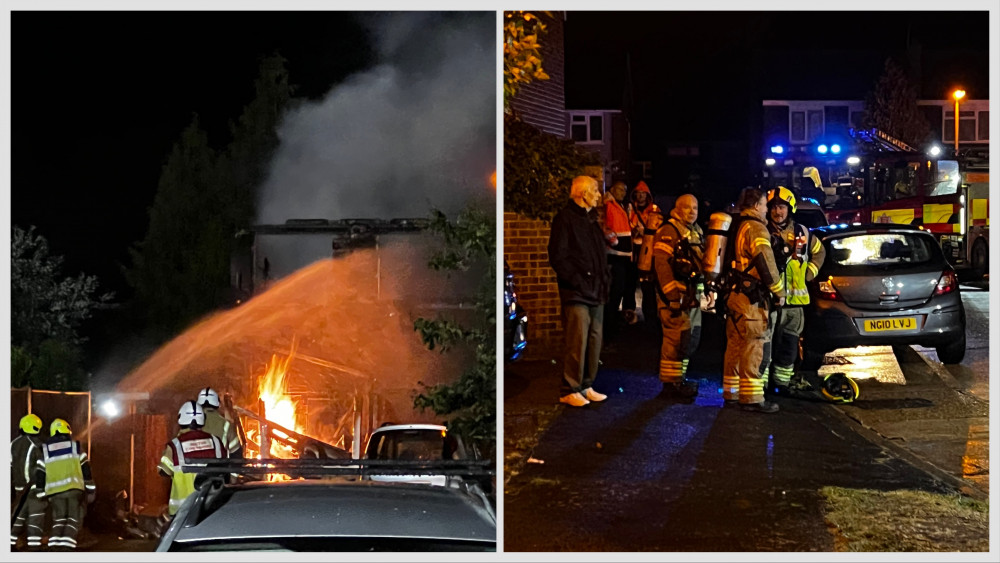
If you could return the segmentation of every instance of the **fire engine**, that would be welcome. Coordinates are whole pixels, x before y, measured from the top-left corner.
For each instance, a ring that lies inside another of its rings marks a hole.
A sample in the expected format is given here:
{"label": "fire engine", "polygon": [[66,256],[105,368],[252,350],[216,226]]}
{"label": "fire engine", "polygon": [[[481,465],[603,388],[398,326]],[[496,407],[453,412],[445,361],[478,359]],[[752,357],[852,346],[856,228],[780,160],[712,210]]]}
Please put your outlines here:
{"label": "fire engine", "polygon": [[851,130],[855,151],[846,161],[851,182],[842,184],[827,211],[829,223],[894,223],[916,225],[934,234],[952,265],[957,269],[968,269],[978,278],[988,272],[988,243],[989,221],[988,213],[989,183],[988,158],[985,150],[963,150],[957,154],[945,155],[940,147],[933,147],[926,153],[875,129],[867,130]]}

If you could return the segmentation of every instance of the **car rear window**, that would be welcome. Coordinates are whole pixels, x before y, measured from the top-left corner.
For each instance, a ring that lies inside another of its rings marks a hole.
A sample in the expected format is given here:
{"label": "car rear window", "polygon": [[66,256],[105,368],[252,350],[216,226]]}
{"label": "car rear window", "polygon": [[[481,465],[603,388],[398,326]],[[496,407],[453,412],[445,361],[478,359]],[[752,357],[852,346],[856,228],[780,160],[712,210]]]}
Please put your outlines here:
{"label": "car rear window", "polygon": [[840,266],[891,266],[925,264],[934,260],[935,254],[932,245],[938,244],[931,237],[916,233],[859,233],[829,240],[827,260]]}

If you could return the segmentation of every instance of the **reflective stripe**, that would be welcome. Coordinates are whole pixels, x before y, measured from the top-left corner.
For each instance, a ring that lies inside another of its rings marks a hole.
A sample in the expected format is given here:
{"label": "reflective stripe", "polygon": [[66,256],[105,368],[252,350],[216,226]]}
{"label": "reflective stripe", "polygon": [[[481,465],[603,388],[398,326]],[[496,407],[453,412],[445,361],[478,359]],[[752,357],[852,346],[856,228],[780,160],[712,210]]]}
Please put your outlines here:
{"label": "reflective stripe", "polygon": [[668,255],[672,255],[674,252],[674,248],[670,245],[664,242],[656,242],[653,247],[654,251],[660,251],[665,253]]}
{"label": "reflective stripe", "polygon": [[764,247],[771,248],[771,245],[769,239],[765,238],[758,237],[753,240],[753,244],[755,249],[762,246]]}

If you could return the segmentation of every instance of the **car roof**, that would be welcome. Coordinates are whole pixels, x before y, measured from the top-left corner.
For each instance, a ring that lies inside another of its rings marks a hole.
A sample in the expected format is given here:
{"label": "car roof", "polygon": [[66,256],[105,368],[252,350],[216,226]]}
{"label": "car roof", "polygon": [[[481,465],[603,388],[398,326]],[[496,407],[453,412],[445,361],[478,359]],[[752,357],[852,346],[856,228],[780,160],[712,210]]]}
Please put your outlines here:
{"label": "car roof", "polygon": [[379,537],[496,542],[495,521],[489,511],[460,489],[401,483],[382,483],[370,481],[336,481],[313,479],[226,486],[220,496],[220,505],[213,510],[209,509],[198,524],[181,526],[173,542],[178,543],[212,540],[236,540],[287,536],[306,537]]}
{"label": "car roof", "polygon": [[396,424],[394,425],[390,425],[382,426],[373,430],[372,434],[380,432],[400,430],[422,430],[443,431],[447,431],[446,427],[442,425],[432,424]]}
{"label": "car roof", "polygon": [[852,224],[840,223],[822,227],[815,228],[812,232],[818,236],[825,237],[834,235],[868,233],[876,232],[881,233],[896,232],[919,233],[923,233],[927,236],[933,236],[929,232],[917,226],[911,225],[892,223],[878,223]]}

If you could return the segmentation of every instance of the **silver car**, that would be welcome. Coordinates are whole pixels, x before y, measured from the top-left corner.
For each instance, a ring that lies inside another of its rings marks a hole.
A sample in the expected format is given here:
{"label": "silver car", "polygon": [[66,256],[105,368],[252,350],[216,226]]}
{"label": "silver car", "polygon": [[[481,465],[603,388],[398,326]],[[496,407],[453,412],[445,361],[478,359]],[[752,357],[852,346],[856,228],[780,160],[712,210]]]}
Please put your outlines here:
{"label": "silver car", "polygon": [[811,232],[821,238],[826,249],[826,259],[816,278],[810,284],[811,305],[807,308],[803,346],[803,369],[817,369],[822,362],[824,353],[840,348],[885,345],[917,345],[936,348],[940,360],[947,364],[960,363],[964,357],[966,344],[966,318],[956,273],[946,260],[937,241],[930,233],[909,225],[885,224],[853,225],[840,224],[816,229]]}
{"label": "silver car", "polygon": [[[386,483],[364,479],[365,475],[426,472],[454,474],[476,473],[477,465],[458,462],[396,462],[398,466],[379,461],[298,459],[292,460],[207,460],[186,469],[210,476],[181,506],[155,551],[344,551],[355,552],[382,551],[496,551],[496,519],[494,510],[476,483],[469,481],[456,486],[442,487],[408,483]],[[239,484],[225,484],[222,475],[231,473],[243,475]],[[281,474],[293,479],[270,482],[262,478]],[[261,480],[241,481],[248,476]]]}

